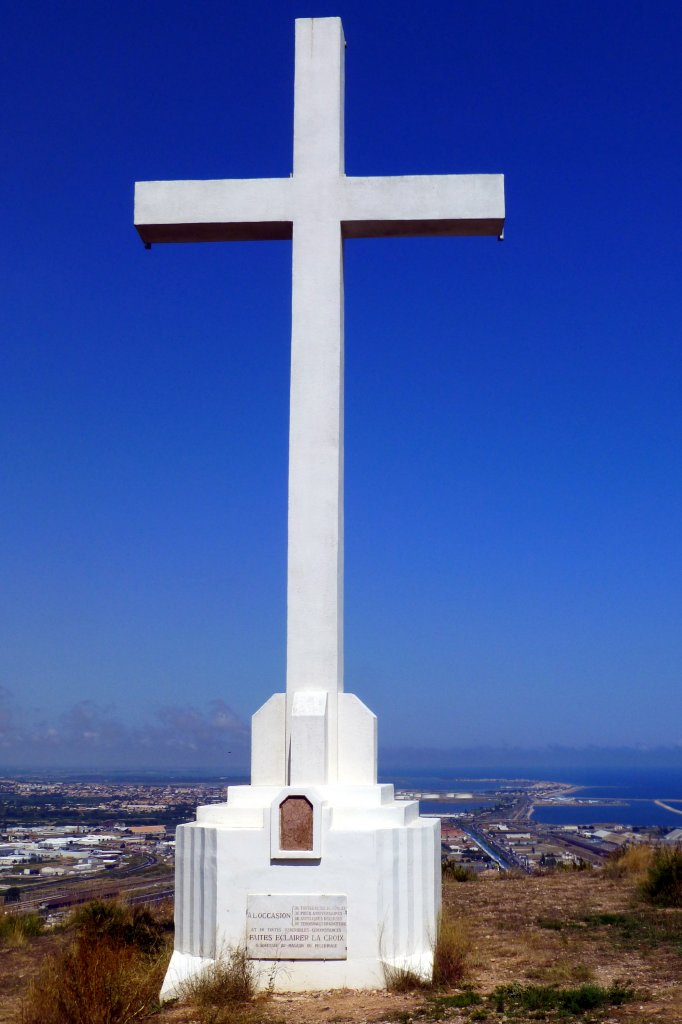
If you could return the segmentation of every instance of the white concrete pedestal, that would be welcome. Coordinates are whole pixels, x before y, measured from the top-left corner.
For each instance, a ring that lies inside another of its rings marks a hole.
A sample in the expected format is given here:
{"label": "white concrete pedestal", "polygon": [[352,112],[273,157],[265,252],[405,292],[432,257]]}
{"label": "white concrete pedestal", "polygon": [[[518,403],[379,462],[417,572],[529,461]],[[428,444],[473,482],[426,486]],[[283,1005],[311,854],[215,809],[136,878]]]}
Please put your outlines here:
{"label": "white concrete pedestal", "polygon": [[[176,945],[161,994],[166,1000],[177,994],[183,980],[201,971],[223,952],[246,943],[247,896],[262,894],[276,894],[344,895],[347,899],[347,959],[286,960],[282,959],[253,960],[260,984],[280,991],[339,988],[382,988],[386,984],[384,965],[406,966],[425,977],[431,974],[440,895],[440,821],[418,817],[418,802],[394,800],[393,785],[322,785],[305,787],[257,786],[229,787],[227,803],[198,808],[196,822],[178,827],[176,853]],[[272,811],[289,792],[299,794],[305,791],[319,817],[319,857],[276,856],[278,839],[271,832],[277,820]]]}

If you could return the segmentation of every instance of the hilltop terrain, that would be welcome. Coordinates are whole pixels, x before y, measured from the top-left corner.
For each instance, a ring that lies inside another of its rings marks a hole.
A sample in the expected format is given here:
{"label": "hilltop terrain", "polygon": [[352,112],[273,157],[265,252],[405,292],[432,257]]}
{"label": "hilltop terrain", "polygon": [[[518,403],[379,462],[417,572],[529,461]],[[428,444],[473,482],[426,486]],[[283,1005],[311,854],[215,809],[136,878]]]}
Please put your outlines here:
{"label": "hilltop terrain", "polygon": [[[449,917],[459,924],[464,958],[464,976],[456,987],[398,992],[331,992],[302,994],[276,994],[242,1006],[232,1006],[223,1011],[178,1004],[170,1004],[148,1018],[160,1024],[225,1024],[229,1021],[276,1024],[372,1024],[415,1020],[502,1021],[570,1020],[608,1022],[612,1024],[678,1024],[682,1019],[682,909],[660,909],[642,902],[634,877],[612,877],[600,871],[564,871],[543,876],[485,877],[460,883],[449,879],[444,888],[444,904]],[[22,1003],[30,980],[47,957],[67,941],[68,931],[26,940],[24,946],[0,948],[0,1024],[20,1024]],[[563,1005],[542,1007],[543,993],[560,990],[582,992],[584,997],[563,1000]],[[594,992],[607,993],[606,1004],[584,1010],[581,1005]]]}

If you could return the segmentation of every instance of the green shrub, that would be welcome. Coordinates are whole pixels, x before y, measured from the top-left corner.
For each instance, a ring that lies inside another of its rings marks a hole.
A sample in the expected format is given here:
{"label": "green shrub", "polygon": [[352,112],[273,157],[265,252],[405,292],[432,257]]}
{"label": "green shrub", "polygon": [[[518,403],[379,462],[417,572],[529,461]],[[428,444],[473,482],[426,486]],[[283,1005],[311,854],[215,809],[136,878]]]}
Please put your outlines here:
{"label": "green shrub", "polygon": [[653,903],[659,906],[670,907],[682,907],[682,847],[673,847],[668,849],[664,848],[657,850],[648,869],[646,877],[642,885],[642,891],[645,897]]}
{"label": "green shrub", "polygon": [[674,946],[682,951],[682,916],[675,914],[661,914],[658,910],[639,907],[635,910],[624,912],[597,912],[569,918],[545,917],[541,916],[536,919],[536,924],[541,928],[558,931],[606,930],[612,941],[627,948],[636,948],[643,945],[650,949],[663,945]]}
{"label": "green shrub", "polygon": [[9,946],[15,946],[22,945],[30,938],[40,935],[44,929],[43,919],[37,913],[28,912],[18,914],[0,913],[0,942]]}
{"label": "green shrub", "polygon": [[143,906],[132,907],[114,900],[95,900],[75,910],[71,916],[70,923],[80,935],[90,940],[106,939],[113,944],[133,946],[146,954],[154,954],[162,948],[165,942],[166,933],[169,929],[169,922],[152,914],[148,908]]}
{"label": "green shrub", "polygon": [[588,1011],[608,1006],[620,1005],[633,999],[635,994],[631,987],[616,983],[607,988],[594,984],[584,984],[575,988],[558,988],[554,986],[524,985],[516,983],[497,987],[489,998],[498,1013],[513,1013],[521,1011],[543,1014],[552,1011],[558,1011],[563,1014],[580,1015]]}
{"label": "green shrub", "polygon": [[447,1017],[447,1010],[453,1008],[459,1009],[478,1005],[483,1002],[482,998],[477,992],[472,989],[466,989],[462,991],[448,996],[439,996],[430,1001],[428,1009],[428,1016],[432,1019],[437,1020],[441,1020]]}
{"label": "green shrub", "polygon": [[548,930],[561,931],[570,926],[570,922],[564,919],[552,916],[545,916],[541,915],[536,918],[536,924],[541,928]]}
{"label": "green shrub", "polygon": [[448,860],[442,863],[442,876],[444,880],[451,880],[461,882],[474,881],[477,877],[474,871],[456,862]]}
{"label": "green shrub", "polygon": [[559,861],[558,870],[566,872],[578,872],[593,871],[593,864],[579,856],[577,860],[563,861]]}

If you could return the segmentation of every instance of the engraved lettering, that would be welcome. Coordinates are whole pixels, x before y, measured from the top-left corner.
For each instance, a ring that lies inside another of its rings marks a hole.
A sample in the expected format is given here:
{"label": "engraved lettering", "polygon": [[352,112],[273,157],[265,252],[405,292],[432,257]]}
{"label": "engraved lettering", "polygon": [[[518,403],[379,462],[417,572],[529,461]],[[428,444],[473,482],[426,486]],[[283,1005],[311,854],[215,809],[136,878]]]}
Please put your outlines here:
{"label": "engraved lettering", "polygon": [[344,895],[302,894],[291,895],[279,894],[266,895],[250,894],[247,898],[247,955],[254,960],[347,959],[347,900]]}

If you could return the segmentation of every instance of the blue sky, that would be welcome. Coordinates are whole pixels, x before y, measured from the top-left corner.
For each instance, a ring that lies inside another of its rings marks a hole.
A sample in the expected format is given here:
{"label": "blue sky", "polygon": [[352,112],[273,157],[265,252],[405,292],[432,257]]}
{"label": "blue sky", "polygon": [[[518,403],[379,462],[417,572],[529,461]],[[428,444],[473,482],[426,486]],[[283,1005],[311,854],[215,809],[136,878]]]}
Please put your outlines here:
{"label": "blue sky", "polygon": [[680,233],[674,215],[682,158],[681,12],[675,2],[440,2],[233,3],[130,0],[109,4],[11,4],[4,23],[1,328],[0,763],[180,759],[243,760],[249,715],[284,683],[290,244],[285,242],[142,247],[131,224],[135,179],[287,176],[291,169],[294,17],[341,15],[346,36],[346,169],[349,174],[505,172],[508,216],[505,243],[487,239],[355,240],[346,246],[346,684],[378,713],[384,747],[680,745],[682,660],[682,452]]}

